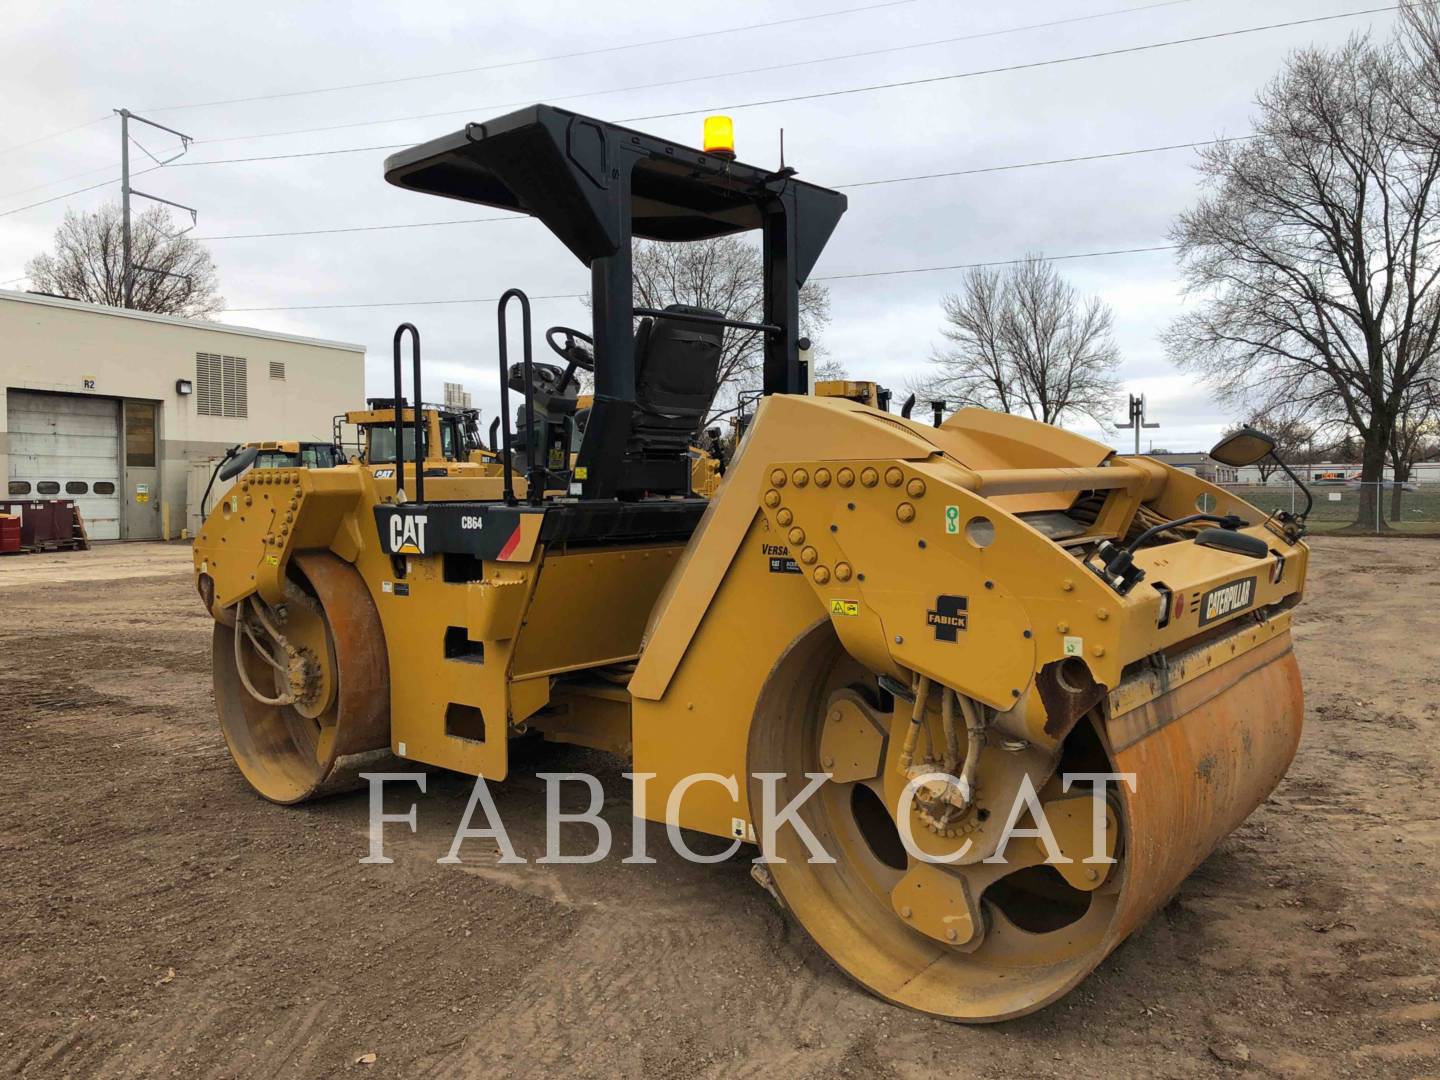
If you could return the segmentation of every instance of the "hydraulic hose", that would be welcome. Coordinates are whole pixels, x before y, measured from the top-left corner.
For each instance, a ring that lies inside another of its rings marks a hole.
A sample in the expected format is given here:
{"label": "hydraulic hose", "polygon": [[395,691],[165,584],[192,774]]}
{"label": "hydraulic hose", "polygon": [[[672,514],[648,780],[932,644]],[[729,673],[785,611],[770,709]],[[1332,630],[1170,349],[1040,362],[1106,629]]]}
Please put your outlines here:
{"label": "hydraulic hose", "polygon": [[980,705],[967,696],[959,696],[960,707],[965,716],[967,739],[966,753],[960,780],[960,793],[961,803],[958,808],[963,812],[973,803],[980,758],[987,742],[989,721],[985,714],[984,706]]}
{"label": "hydraulic hose", "polygon": [[916,686],[914,702],[910,724],[902,750],[900,768],[908,773],[912,763],[920,729],[924,720],[931,681],[929,677],[921,675]]}
{"label": "hydraulic hose", "polygon": [[261,647],[246,619],[247,598],[240,603],[236,618],[236,632],[233,637],[234,645],[234,660],[237,674],[245,690],[258,702],[265,705],[276,706],[293,704],[294,700],[293,695],[286,693],[271,698],[258,691],[250,680],[244,661],[242,639],[248,638],[257,654],[273,668],[283,674],[287,670]]}

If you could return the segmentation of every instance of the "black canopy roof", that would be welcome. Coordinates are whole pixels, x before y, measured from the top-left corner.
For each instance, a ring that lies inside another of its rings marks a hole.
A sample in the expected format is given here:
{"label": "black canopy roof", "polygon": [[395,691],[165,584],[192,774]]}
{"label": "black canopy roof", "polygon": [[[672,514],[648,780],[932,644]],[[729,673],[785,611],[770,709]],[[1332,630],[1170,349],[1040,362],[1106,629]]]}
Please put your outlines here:
{"label": "black canopy roof", "polygon": [[550,106],[538,104],[393,154],[385,161],[385,179],[396,186],[523,213],[539,218],[584,263],[613,254],[631,236],[668,241],[700,240],[763,227],[782,195],[796,240],[792,268],[798,281],[805,280],[846,207],[846,198],[838,192],[619,126]]}

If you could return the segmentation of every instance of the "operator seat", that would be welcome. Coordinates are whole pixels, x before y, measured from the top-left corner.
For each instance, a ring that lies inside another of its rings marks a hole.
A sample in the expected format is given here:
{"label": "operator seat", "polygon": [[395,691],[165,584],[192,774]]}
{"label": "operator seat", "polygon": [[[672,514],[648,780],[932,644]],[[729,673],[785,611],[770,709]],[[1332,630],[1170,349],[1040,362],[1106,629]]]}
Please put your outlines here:
{"label": "operator seat", "polygon": [[[647,461],[684,459],[711,405],[717,390],[723,335],[723,327],[672,319],[646,318],[641,321],[635,336],[635,376],[636,398],[632,416],[628,456]],[[722,317],[718,312],[672,303],[664,311]]]}

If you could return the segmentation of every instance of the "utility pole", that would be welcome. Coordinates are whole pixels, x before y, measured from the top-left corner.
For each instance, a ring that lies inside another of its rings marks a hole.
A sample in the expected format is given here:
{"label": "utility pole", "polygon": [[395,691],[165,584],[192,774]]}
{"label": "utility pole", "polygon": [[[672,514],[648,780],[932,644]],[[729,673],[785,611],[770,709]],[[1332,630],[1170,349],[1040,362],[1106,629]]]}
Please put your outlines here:
{"label": "utility pole", "polygon": [[118,111],[121,121],[122,153],[122,305],[125,309],[133,308],[133,294],[131,272],[132,242],[130,202],[129,135],[129,121],[130,113],[124,108]]}
{"label": "utility pole", "polygon": [[[182,144],[180,151],[171,157],[162,161],[140,147],[158,166],[166,165],[186,153],[193,141],[191,137],[166,126],[147,119],[122,108],[114,110],[121,120],[122,153],[121,157],[122,177],[122,304],[125,309],[133,308],[134,265],[132,254],[131,199],[132,194],[190,212],[193,226],[198,217],[197,211],[190,207],[133,189],[130,183],[129,149],[130,145],[129,123],[132,119],[179,137]],[[166,272],[146,267],[140,267],[159,273]]]}
{"label": "utility pole", "polygon": [[1123,423],[1117,422],[1116,427],[1124,430],[1135,429],[1134,442],[1135,448],[1134,452],[1137,457],[1140,453],[1141,429],[1158,429],[1161,425],[1157,422],[1146,422],[1146,400],[1144,395],[1137,396],[1129,394],[1128,422]]}

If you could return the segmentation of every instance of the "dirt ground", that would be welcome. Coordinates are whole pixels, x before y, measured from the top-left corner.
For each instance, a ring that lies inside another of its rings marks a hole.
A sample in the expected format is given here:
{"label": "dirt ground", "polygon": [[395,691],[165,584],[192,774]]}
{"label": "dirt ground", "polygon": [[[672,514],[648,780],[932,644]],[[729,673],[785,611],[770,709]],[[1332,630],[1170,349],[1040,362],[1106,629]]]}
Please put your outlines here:
{"label": "dirt ground", "polygon": [[[388,866],[364,865],[367,800],[362,792],[287,811],[254,797],[231,765],[212,715],[206,618],[190,584],[187,548],[150,545],[0,560],[0,749],[9,793],[0,805],[4,905],[0,936],[0,1068],[19,1076],[507,1075],[1016,1077],[1273,1075],[1440,1076],[1440,825],[1434,793],[1440,762],[1440,541],[1319,538],[1297,634],[1309,715],[1297,761],[1275,795],[1192,875],[1174,900],[1069,997],[1039,1015],[990,1028],[947,1025],[880,1003],[843,978],[750,879],[746,857],[707,867],[681,861],[652,830],[653,865],[500,866],[478,841],[461,867],[439,865],[470,792],[463,778],[432,774],[428,793],[395,791],[391,810],[418,803],[419,833],[387,829]],[[622,837],[630,819],[618,766],[578,750],[530,749],[496,799],[521,855],[542,853],[544,789],[536,771],[590,768],[607,780],[607,816]]]}

